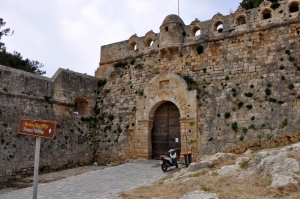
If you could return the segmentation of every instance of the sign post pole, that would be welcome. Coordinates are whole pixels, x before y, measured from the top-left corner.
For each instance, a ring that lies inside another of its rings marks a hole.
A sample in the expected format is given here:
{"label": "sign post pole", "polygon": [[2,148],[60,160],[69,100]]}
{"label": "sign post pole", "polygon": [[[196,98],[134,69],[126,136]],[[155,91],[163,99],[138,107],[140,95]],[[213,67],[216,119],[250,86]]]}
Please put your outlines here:
{"label": "sign post pole", "polygon": [[33,194],[32,199],[37,199],[38,175],[39,169],[40,149],[41,142],[41,138],[53,139],[55,134],[56,126],[56,122],[49,121],[43,120],[37,120],[27,119],[21,118],[19,123],[18,132],[20,134],[34,136],[36,137],[35,161],[34,166],[34,177],[33,190]]}
{"label": "sign post pole", "polygon": [[37,199],[37,195],[38,181],[39,164],[40,154],[40,149],[41,139],[40,137],[36,137],[36,143],[35,156],[34,173],[34,178],[33,191],[33,195],[32,199]]}

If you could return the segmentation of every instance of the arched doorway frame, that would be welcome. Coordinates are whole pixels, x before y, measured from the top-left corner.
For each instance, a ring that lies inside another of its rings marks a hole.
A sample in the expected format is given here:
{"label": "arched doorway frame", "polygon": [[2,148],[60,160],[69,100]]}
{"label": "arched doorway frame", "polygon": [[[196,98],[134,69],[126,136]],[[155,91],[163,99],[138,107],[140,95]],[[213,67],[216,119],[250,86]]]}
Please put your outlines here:
{"label": "arched doorway frame", "polygon": [[[180,114],[180,131],[181,151],[184,152],[188,142],[192,140],[197,140],[200,144],[200,137],[199,132],[197,129],[197,97],[196,99],[197,92],[196,90],[188,91],[186,81],[178,75],[173,73],[166,73],[155,76],[144,90],[147,98],[137,99],[136,124],[137,124],[134,131],[134,158],[151,159],[152,155],[152,138],[151,131],[152,131],[154,115],[157,108],[162,104],[169,101],[175,104],[179,110]],[[194,155],[196,157],[201,147],[198,145]]]}

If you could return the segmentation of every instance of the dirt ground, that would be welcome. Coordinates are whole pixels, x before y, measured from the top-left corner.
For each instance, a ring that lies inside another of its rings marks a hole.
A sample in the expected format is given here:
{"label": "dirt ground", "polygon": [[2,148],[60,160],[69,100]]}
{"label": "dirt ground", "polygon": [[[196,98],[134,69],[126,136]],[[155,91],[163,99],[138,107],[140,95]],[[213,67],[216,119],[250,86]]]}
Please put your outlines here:
{"label": "dirt ground", "polygon": [[[82,174],[90,171],[101,170],[107,167],[108,166],[89,165],[85,166],[68,169],[55,172],[40,174],[39,175],[39,183],[45,183],[55,181]],[[15,190],[23,188],[31,187],[33,184],[33,176],[30,176],[11,183],[10,185],[6,186],[0,186],[0,195]]]}

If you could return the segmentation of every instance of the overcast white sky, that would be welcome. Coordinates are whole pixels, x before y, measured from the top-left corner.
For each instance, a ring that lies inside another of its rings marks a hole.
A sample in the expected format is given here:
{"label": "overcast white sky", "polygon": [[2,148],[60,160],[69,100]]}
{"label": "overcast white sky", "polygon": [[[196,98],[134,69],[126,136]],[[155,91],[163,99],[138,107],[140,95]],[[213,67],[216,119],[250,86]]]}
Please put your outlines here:
{"label": "overcast white sky", "polygon": [[[100,59],[100,46],[129,39],[130,36],[136,33],[139,36],[144,36],[148,31],[152,30],[158,33],[160,25],[166,16],[170,14],[177,14],[178,10],[178,0],[0,0],[0,18],[3,18],[6,23],[5,28],[10,28],[15,31],[14,35],[9,37],[3,37],[2,40],[6,45],[8,52],[18,51],[26,58],[39,61],[45,65],[42,69],[47,71],[45,76],[52,77],[58,68],[63,68],[82,73],[86,73],[93,76],[98,66]],[[228,15],[231,11],[235,11],[242,0],[180,0],[180,16],[186,24],[190,24],[196,17],[201,21],[209,20],[218,12],[224,15]]]}

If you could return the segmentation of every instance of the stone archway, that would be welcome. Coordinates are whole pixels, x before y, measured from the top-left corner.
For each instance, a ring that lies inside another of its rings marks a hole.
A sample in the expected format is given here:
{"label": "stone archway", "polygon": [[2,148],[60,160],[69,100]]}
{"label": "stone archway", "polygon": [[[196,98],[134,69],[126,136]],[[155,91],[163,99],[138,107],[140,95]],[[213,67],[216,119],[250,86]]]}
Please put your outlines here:
{"label": "stone archway", "polygon": [[180,114],[179,110],[175,104],[171,102],[165,102],[156,109],[154,116],[153,125],[151,133],[152,149],[152,158],[155,159],[159,159],[160,155],[162,155],[166,154],[168,150],[176,148],[180,151],[181,147],[180,140]]}
{"label": "stone archway", "polygon": [[[152,157],[152,131],[155,112],[159,106],[166,102],[171,102],[176,105],[180,113],[179,123],[180,121],[180,146],[187,146],[187,142],[194,140],[200,141],[200,136],[197,127],[197,97],[196,99],[197,92],[196,90],[188,91],[186,81],[178,75],[173,73],[166,73],[155,76],[148,84],[148,86],[143,90],[147,98],[142,98],[137,100],[136,109],[136,125],[134,131],[133,138],[134,156],[132,157],[151,159]],[[200,149],[200,145],[195,153],[196,157]]]}

